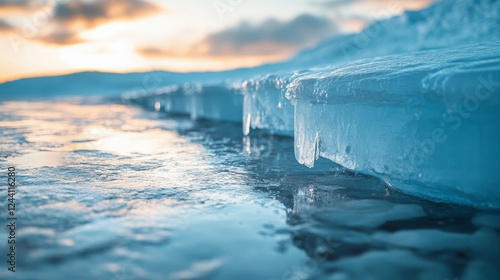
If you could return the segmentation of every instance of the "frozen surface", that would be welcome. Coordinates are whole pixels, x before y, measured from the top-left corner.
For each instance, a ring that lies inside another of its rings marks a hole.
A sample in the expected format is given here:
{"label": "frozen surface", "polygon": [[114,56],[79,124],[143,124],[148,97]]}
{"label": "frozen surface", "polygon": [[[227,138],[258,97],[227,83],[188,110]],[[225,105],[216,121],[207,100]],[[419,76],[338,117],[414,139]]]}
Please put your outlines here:
{"label": "frozen surface", "polygon": [[[373,24],[360,34],[339,36],[282,64],[220,73],[166,74],[144,77],[135,73],[132,80],[123,84],[121,75],[114,75],[106,93],[140,86],[125,95],[122,102],[139,105],[155,112],[147,112],[98,98],[86,103],[49,95],[50,101],[0,102],[0,165],[19,167],[20,228],[18,234],[19,270],[14,279],[369,279],[458,279],[462,280],[499,279],[500,239],[500,176],[498,172],[500,149],[500,70],[499,1],[445,0],[423,11],[410,13]],[[101,74],[89,73],[68,77],[87,83]],[[26,94],[44,88],[27,83]],[[158,87],[143,87],[153,80],[166,82]],[[42,84],[53,84],[68,76],[44,80]],[[101,93],[97,84],[82,91]],[[9,271],[0,269],[0,278],[12,277]],[[0,208],[6,209],[6,200],[0,200]],[[47,92],[37,92],[37,97],[47,96]],[[5,228],[0,238],[6,240]]]}
{"label": "frozen surface", "polygon": [[293,107],[289,100],[285,97],[286,89],[286,85],[298,74],[295,73],[290,76],[277,74],[260,76],[249,80],[243,83],[242,88],[244,95],[243,133],[248,136],[251,129],[262,129],[270,131],[271,133],[284,135],[293,136]]}
{"label": "frozen surface", "polygon": [[[228,120],[242,123],[244,136],[258,129],[285,136],[293,136],[295,140],[295,155],[300,163],[313,167],[318,157],[326,158],[354,171],[377,176],[402,191],[437,201],[451,202],[484,207],[500,207],[500,176],[497,169],[500,152],[500,128],[497,124],[500,120],[500,2],[491,0],[443,0],[421,11],[410,11],[400,15],[373,23],[360,33],[338,36],[298,55],[286,63],[258,68],[261,73],[245,80],[226,80],[223,84],[193,83],[189,86],[174,86],[164,92],[155,91],[129,101],[160,111],[188,114],[194,119]],[[389,5],[386,11],[390,14],[398,7]]]}
{"label": "frozen surface", "polygon": [[[240,124],[225,122],[194,121],[187,117],[165,117],[161,112],[144,112],[137,108],[107,103],[84,104],[77,102],[53,101],[48,102],[16,102],[0,103],[0,164],[18,166],[19,227],[18,236],[19,270],[14,277],[5,269],[0,270],[0,279],[103,279],[244,279],[374,279],[378,280],[407,279],[497,279],[500,274],[498,263],[500,256],[500,212],[491,210],[479,210],[461,206],[437,204],[398,192],[376,178],[348,172],[327,160],[319,160],[313,170],[294,161],[293,139],[256,132],[242,137]],[[0,239],[7,240],[6,230],[0,230]],[[7,208],[6,200],[0,200],[0,208]]]}
{"label": "frozen surface", "polygon": [[243,114],[243,96],[240,91],[231,86],[223,84],[186,84],[182,86],[176,85],[155,89],[142,94],[131,92],[124,94],[123,98],[125,103],[129,103],[136,104],[151,110],[164,112],[174,115],[189,115],[193,120],[200,119],[237,122],[241,122]]}
{"label": "frozen surface", "polygon": [[500,175],[497,170],[500,138],[500,55],[499,42],[494,42],[449,49],[390,56],[360,61],[334,69],[317,71],[295,79],[288,87],[288,96],[295,102],[295,151],[299,162],[312,167],[319,156],[330,159],[350,169],[382,177],[395,187],[410,193],[442,201],[472,204],[488,207],[500,207]]}

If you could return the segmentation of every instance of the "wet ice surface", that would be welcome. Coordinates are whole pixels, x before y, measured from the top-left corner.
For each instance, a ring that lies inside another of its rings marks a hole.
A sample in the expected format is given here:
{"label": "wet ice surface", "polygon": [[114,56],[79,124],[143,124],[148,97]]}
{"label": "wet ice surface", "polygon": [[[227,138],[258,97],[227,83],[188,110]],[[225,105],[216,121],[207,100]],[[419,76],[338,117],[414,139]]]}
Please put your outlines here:
{"label": "wet ice surface", "polygon": [[[14,165],[18,173],[18,270],[14,279],[356,279],[497,279],[499,275],[500,243],[500,213],[430,202],[398,193],[376,179],[343,171],[329,162],[318,162],[313,170],[300,165],[293,158],[293,139],[254,132],[248,136],[241,136],[241,124],[187,120],[113,104],[81,104],[77,102],[10,102],[0,104],[1,162],[3,171],[9,165]],[[1,269],[0,278],[12,276],[6,269]],[[6,209],[5,199],[1,199],[0,208]],[[7,240],[3,229],[1,240]]]}

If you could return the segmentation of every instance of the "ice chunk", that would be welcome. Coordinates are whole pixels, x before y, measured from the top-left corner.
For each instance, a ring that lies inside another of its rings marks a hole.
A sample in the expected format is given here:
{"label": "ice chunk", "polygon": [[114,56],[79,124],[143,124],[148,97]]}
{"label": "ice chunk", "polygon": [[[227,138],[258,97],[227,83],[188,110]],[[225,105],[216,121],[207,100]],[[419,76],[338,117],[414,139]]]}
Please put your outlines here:
{"label": "ice chunk", "polygon": [[464,274],[461,279],[495,278],[500,272],[497,261],[500,256],[500,248],[491,244],[498,244],[500,240],[498,233],[490,229],[481,229],[471,234],[467,233],[457,233],[444,231],[433,229],[422,229],[418,230],[405,230],[392,233],[382,232],[378,232],[373,235],[374,241],[387,244],[387,246],[395,246],[399,248],[406,248],[422,254],[443,255],[452,252],[466,254],[469,259],[465,266]]}
{"label": "ice chunk", "polygon": [[[376,228],[389,221],[407,220],[420,217],[425,216],[424,212],[421,206],[413,204],[397,204],[385,201],[377,200],[365,199],[361,200],[343,201],[320,212],[314,214],[315,218],[320,220],[349,228],[354,228],[358,227],[365,228]],[[330,214],[335,213],[335,215]]]}
{"label": "ice chunk", "polygon": [[191,100],[191,119],[203,119],[218,120],[238,122],[242,122],[243,108],[243,95],[238,90],[228,86],[222,85],[199,85],[188,90],[186,94]]}
{"label": "ice chunk", "polygon": [[186,98],[185,93],[186,89],[182,87],[176,86],[172,86],[160,91],[159,94],[161,96],[160,101],[162,104],[162,111],[167,112],[173,114],[189,114],[191,106],[191,98]]}
{"label": "ice chunk", "polygon": [[500,230],[500,215],[488,214],[483,213],[475,216],[472,221],[475,226],[482,227],[492,228],[495,229]]}
{"label": "ice chunk", "polygon": [[[335,271],[330,279],[369,279],[373,280],[378,279],[400,279],[403,274],[405,279],[423,280],[430,279],[451,279],[451,272],[443,263],[427,260],[409,251],[399,250],[389,250],[387,251],[372,251],[356,256],[347,258],[343,258],[330,265],[330,271]],[[408,276],[408,271],[413,272]]]}
{"label": "ice chunk", "polygon": [[309,73],[289,83],[287,95],[295,103],[295,152],[299,162],[311,167],[319,156],[327,158],[353,170],[382,177],[395,187],[405,192],[441,201],[464,203],[489,207],[500,207],[500,174],[497,170],[500,138],[500,56],[499,41],[456,48],[389,56],[376,59],[355,62],[345,66]]}
{"label": "ice chunk", "polygon": [[244,101],[243,126],[243,134],[248,135],[251,129],[265,129],[272,133],[293,136],[293,107],[290,102],[285,96],[286,86],[289,82],[290,77],[282,75],[264,75],[249,80],[243,83],[242,88],[245,94]]}
{"label": "ice chunk", "polygon": [[186,89],[177,85],[173,85],[156,89],[141,95],[133,92],[124,95],[125,101],[138,105],[150,110],[160,111],[175,114],[190,114],[191,106],[191,99],[185,96]]}
{"label": "ice chunk", "polygon": [[150,91],[145,94],[139,95],[132,93],[127,94],[123,97],[125,102],[135,104],[143,107],[147,109],[164,112],[172,114],[190,115],[191,119],[204,119],[224,121],[241,122],[243,113],[243,96],[240,90],[232,86],[221,84],[198,84],[187,84],[183,86],[176,85],[160,88]]}

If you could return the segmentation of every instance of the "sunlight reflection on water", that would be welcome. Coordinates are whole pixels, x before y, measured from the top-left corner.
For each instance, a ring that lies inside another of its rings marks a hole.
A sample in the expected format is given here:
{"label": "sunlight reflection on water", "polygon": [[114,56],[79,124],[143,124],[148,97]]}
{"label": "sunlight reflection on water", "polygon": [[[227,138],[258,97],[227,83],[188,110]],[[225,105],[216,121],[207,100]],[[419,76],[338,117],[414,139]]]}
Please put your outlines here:
{"label": "sunlight reflection on water", "polygon": [[[87,105],[64,102],[0,102],[1,164],[15,165],[19,173],[18,198],[20,202],[19,271],[15,279],[216,279],[363,279],[396,279],[411,272],[412,279],[447,278],[460,277],[464,279],[487,278],[498,273],[495,263],[500,256],[499,213],[487,213],[456,206],[435,204],[398,193],[374,178],[348,172],[329,162],[318,162],[316,169],[309,169],[295,162],[292,139],[260,134],[242,137],[240,124],[197,122],[186,119],[165,119],[159,114],[115,104]],[[0,270],[0,278],[7,277],[6,270]],[[0,200],[0,208],[5,209],[5,200]],[[7,237],[2,230],[0,240]]]}

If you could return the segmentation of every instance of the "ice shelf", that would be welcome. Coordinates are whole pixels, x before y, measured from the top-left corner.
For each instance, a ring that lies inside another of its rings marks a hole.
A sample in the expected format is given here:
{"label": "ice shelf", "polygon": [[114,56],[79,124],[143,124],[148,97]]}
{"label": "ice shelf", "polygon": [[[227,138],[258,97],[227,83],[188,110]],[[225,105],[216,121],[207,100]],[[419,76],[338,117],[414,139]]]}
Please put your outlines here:
{"label": "ice shelf", "polygon": [[243,96],[240,90],[224,84],[185,84],[184,86],[176,85],[159,88],[141,95],[137,95],[133,93],[128,93],[123,96],[124,102],[139,105],[145,108],[174,115],[189,115],[193,120],[200,119],[205,119],[223,121],[241,122],[243,113]]}
{"label": "ice shelf", "polygon": [[294,137],[296,159],[311,168],[319,157],[324,157],[354,171],[378,176],[398,190],[437,201],[460,203],[480,207],[500,208],[500,174],[499,170],[500,140],[500,18],[500,2],[493,0],[443,0],[421,11],[410,11],[394,17],[373,23],[360,33],[337,36],[280,64],[262,66],[251,72],[239,73],[238,80],[221,77],[219,83],[196,82],[174,85],[153,90],[141,95],[129,94],[125,100],[144,107],[173,114],[185,114],[194,119],[206,119],[242,122],[243,134],[248,135],[252,129],[264,129],[272,133]]}
{"label": "ice shelf", "polygon": [[295,105],[295,154],[299,162],[311,167],[319,156],[327,158],[349,169],[378,176],[402,191],[436,200],[488,206],[500,206],[500,174],[498,170],[498,157],[500,150],[500,57],[499,41],[448,49],[444,49],[390,56],[353,63],[340,68],[313,72],[295,79],[289,84],[287,95]]}

